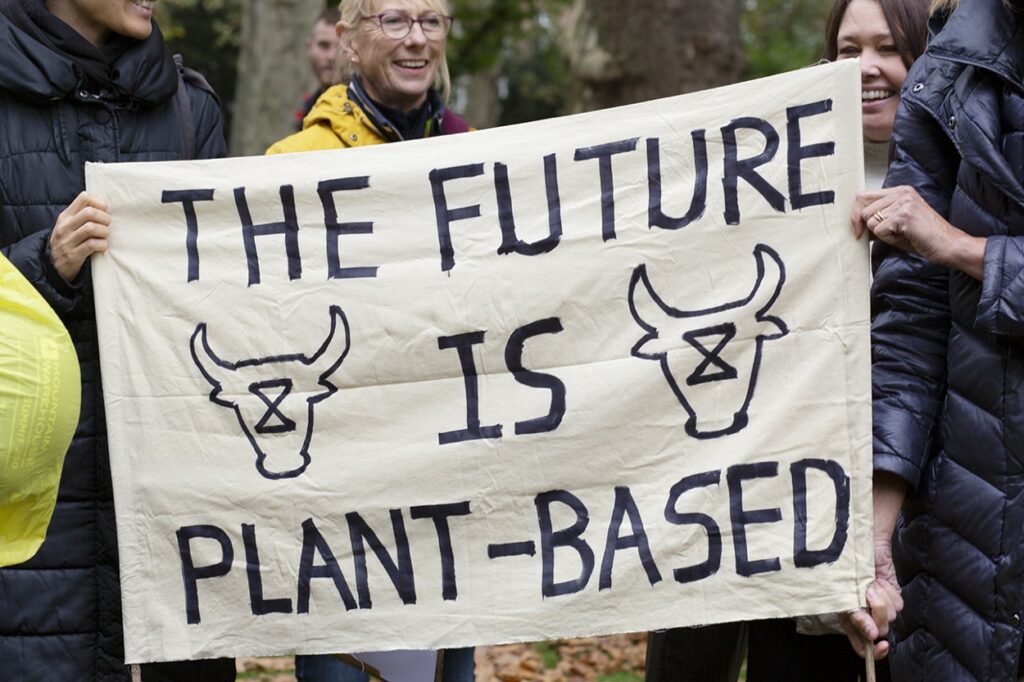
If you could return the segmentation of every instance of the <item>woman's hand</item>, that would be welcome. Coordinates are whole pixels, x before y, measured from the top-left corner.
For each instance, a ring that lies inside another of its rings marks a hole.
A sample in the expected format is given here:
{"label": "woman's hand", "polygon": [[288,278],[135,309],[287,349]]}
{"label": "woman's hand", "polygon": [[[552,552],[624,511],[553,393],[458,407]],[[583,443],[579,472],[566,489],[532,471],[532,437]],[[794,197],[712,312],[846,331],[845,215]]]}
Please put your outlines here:
{"label": "woman's hand", "polygon": [[66,209],[59,214],[50,236],[49,243],[50,257],[59,274],[68,282],[74,281],[87,258],[93,253],[106,251],[109,233],[110,217],[105,203],[86,192],[81,192]]}
{"label": "woman's hand", "polygon": [[879,471],[875,473],[873,484],[873,525],[875,572],[875,579],[868,587],[866,594],[868,608],[840,615],[840,624],[858,655],[864,656],[866,644],[873,641],[874,658],[879,659],[889,654],[889,643],[883,639],[888,633],[889,625],[903,608],[903,601],[897,579],[891,551],[891,540],[906,493],[906,483],[894,475]]}
{"label": "woman's hand", "polygon": [[885,243],[921,256],[931,262],[962,271],[977,279],[982,280],[985,239],[971,236],[951,224],[931,208],[911,186],[899,187],[863,192],[857,196],[851,218],[857,239],[868,231]]}
{"label": "woman's hand", "polygon": [[904,606],[891,557],[891,542],[875,543],[875,579],[869,586],[866,593],[868,608],[839,615],[840,624],[858,655],[865,656],[866,643],[873,642],[874,659],[884,658],[889,652],[889,644],[884,638],[888,635],[889,626]]}

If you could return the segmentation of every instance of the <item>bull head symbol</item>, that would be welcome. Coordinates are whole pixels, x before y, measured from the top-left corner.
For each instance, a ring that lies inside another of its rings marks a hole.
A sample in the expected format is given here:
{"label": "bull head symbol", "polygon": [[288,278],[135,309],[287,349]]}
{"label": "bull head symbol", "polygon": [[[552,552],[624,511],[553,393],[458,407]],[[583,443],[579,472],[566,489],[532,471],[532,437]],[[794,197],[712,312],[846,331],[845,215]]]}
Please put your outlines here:
{"label": "bull head symbol", "polygon": [[689,415],[684,429],[690,436],[701,439],[715,438],[735,433],[746,427],[749,419],[747,411],[755,390],[764,342],[784,337],[789,331],[784,321],[767,313],[780,294],[785,281],[785,267],[778,254],[767,245],[759,244],[753,250],[757,269],[756,280],[748,296],[743,299],[700,310],[684,311],[668,305],[653,289],[644,264],[634,270],[629,287],[630,310],[635,321],[647,333],[631,348],[634,357],[659,361],[665,377],[679,402]]}
{"label": "bull head symbol", "polygon": [[338,390],[329,380],[349,352],[350,338],[348,322],[340,306],[330,306],[330,330],[325,341],[313,355],[291,354],[230,362],[223,360],[211,349],[207,337],[206,323],[198,324],[190,340],[192,359],[212,389],[208,398],[215,404],[233,409],[240,425],[257,455],[256,467],[259,473],[269,479],[291,478],[302,474],[310,462],[309,445],[313,432],[314,406]]}

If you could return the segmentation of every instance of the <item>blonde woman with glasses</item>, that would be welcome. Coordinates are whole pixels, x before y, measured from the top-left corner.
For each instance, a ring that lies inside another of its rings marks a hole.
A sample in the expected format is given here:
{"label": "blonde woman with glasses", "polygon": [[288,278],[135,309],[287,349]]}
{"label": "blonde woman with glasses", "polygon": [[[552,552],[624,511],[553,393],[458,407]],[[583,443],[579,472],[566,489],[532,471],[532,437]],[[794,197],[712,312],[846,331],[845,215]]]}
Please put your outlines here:
{"label": "blonde woman with glasses", "polygon": [[469,129],[466,123],[448,109],[445,103],[450,87],[446,53],[447,36],[453,21],[447,0],[345,0],[341,4],[341,19],[335,27],[340,40],[338,60],[343,83],[326,90],[303,120],[303,130],[271,145],[268,154],[343,148],[400,141],[463,132]]}
{"label": "blonde woman with glasses", "polygon": [[[340,5],[340,20],[335,27],[339,40],[340,84],[329,88],[320,96],[302,123],[302,130],[270,146],[268,154],[337,149],[418,139],[469,131],[468,125],[445,106],[450,84],[446,53],[447,39],[453,20],[448,0],[343,0]],[[364,682],[369,676],[330,655],[296,657],[296,678],[301,682]],[[470,682],[474,676],[473,648],[449,650],[444,653],[442,682]]]}

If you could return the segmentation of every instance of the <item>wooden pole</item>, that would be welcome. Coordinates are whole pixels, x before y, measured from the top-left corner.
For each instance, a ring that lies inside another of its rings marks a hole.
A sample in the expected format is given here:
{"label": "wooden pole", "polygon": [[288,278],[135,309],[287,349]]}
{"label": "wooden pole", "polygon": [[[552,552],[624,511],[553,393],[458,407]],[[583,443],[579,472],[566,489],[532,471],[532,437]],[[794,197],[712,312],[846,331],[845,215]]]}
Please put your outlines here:
{"label": "wooden pole", "polygon": [[866,676],[866,682],[876,682],[875,663],[873,644],[873,642],[866,642],[865,654]]}

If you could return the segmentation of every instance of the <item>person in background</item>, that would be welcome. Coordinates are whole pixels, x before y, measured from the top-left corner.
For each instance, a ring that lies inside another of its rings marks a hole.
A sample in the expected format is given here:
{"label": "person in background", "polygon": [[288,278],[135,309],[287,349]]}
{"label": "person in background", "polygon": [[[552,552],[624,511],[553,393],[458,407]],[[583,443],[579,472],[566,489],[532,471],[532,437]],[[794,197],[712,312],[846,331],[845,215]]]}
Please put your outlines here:
{"label": "person in background", "polygon": [[865,167],[865,187],[872,189],[881,187],[887,172],[890,140],[901,89],[910,67],[924,51],[927,39],[928,0],[835,0],[828,18],[823,57],[830,61],[859,58],[861,67],[861,93]]}
{"label": "person in background", "polygon": [[[467,124],[447,108],[445,102],[450,86],[446,55],[447,37],[453,21],[448,0],[342,0],[337,30],[344,83],[327,89],[304,119],[302,130],[273,144],[267,154],[335,149],[395,142],[469,131]],[[367,679],[365,674],[329,655],[313,656],[296,656],[296,677],[302,682],[356,682]],[[465,682],[474,678],[473,648],[446,650],[443,668],[445,682]]]}
{"label": "person in background", "polygon": [[336,31],[336,26],[340,18],[340,13],[337,7],[331,7],[324,10],[317,18],[306,41],[306,51],[310,66],[316,78],[317,87],[304,96],[302,105],[294,114],[296,130],[302,130],[304,117],[308,114],[319,97],[331,86],[337,82],[336,71],[336,60],[338,49],[338,37]]}
{"label": "person in background", "polygon": [[[872,189],[881,187],[887,173],[890,140],[901,91],[909,69],[926,48],[929,0],[835,0],[827,20],[823,57],[829,61],[860,59],[861,77],[862,128],[864,142],[865,186]],[[780,680],[828,680],[856,682],[866,676],[864,662],[850,650],[836,614],[816,617],[760,621],[750,624],[748,644],[748,682]],[[877,677],[881,682],[890,679],[887,662],[878,662]]]}
{"label": "person in background", "polygon": [[913,680],[1012,682],[1021,679],[1024,541],[1024,245],[1024,3],[1019,0],[941,0],[935,3],[928,49],[908,73],[893,131],[893,159],[883,189],[859,195],[852,217],[855,235],[872,232],[881,259],[872,288],[875,580],[868,589],[869,608],[844,617],[844,625],[857,652],[889,632],[888,639],[873,644],[876,656],[889,653],[891,673],[898,682]]}
{"label": "person in background", "polygon": [[446,107],[445,102],[450,86],[445,50],[447,35],[452,22],[446,0],[345,0],[340,4],[341,18],[336,27],[340,39],[341,78],[347,81],[326,90],[303,121],[303,130],[272,144],[267,154],[333,149],[393,142],[469,131],[468,125]]}
{"label": "person in background", "polygon": [[[48,533],[37,555],[26,563],[0,571],[0,677],[10,680],[129,681],[132,671],[124,663],[118,552],[88,258],[106,250],[111,218],[102,199],[83,191],[85,162],[156,161],[224,156],[225,152],[218,101],[198,74],[177,68],[152,17],[153,0],[0,0],[0,188],[0,250],[61,317],[75,346],[82,374],[81,417],[64,464],[57,502]],[[219,660],[141,666],[142,680],[233,680],[234,661]]]}
{"label": "person in background", "polygon": [[[748,682],[855,682],[865,677],[864,662],[851,651],[836,615],[826,615],[811,618],[773,619],[743,623],[727,623],[698,628],[680,628],[651,634],[646,677],[650,681],[735,682],[746,653]],[[860,58],[861,92],[866,188],[881,188],[887,169],[890,139],[901,90],[909,68],[924,51],[926,43],[929,0],[834,0],[827,20],[823,56],[827,61]],[[887,666],[880,662],[877,670],[880,681],[889,679]]]}

